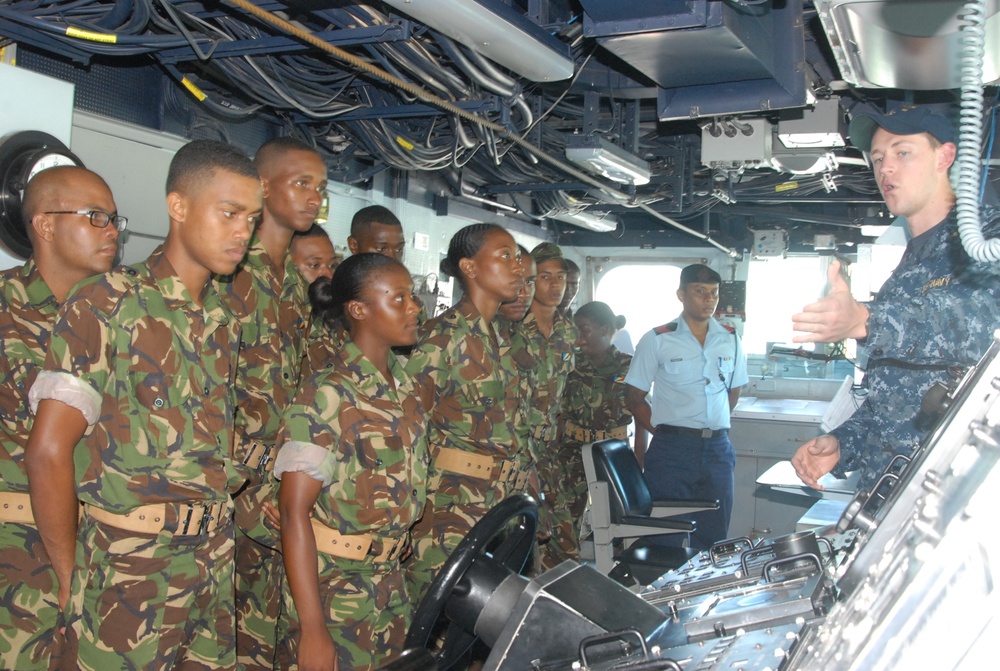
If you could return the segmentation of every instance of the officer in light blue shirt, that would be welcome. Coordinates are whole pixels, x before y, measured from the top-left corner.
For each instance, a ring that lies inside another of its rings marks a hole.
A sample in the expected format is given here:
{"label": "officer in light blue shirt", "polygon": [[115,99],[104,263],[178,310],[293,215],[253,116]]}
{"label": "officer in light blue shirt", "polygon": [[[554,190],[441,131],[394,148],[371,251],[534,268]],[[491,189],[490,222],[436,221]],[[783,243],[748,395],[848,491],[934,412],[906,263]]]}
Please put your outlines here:
{"label": "officer in light blue shirt", "polygon": [[[714,320],[721,280],[718,273],[701,263],[683,268],[677,295],[683,306],[682,314],[677,320],[652,329],[639,340],[626,380],[626,401],[635,418],[652,436],[648,451],[637,454],[654,500],[675,498],[719,500],[719,510],[692,514],[697,529],[691,534],[691,548],[704,549],[727,537],[733,503],[735,454],[728,436],[730,413],[748,380],[745,357],[737,333]],[[683,539],[683,533],[654,537],[659,544],[678,545]],[[645,400],[652,387],[652,406]]]}

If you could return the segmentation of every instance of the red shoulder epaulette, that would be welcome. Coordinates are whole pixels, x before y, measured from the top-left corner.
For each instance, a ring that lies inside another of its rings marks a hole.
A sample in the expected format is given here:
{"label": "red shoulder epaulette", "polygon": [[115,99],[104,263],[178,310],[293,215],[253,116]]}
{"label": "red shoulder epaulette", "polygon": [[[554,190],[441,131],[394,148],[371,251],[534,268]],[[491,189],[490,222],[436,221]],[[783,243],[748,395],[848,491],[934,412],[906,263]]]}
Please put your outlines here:
{"label": "red shoulder epaulette", "polygon": [[663,334],[670,333],[676,331],[678,326],[677,322],[672,322],[656,327],[653,329],[656,334]]}
{"label": "red shoulder epaulette", "polygon": [[729,333],[734,334],[736,333],[736,329],[732,326],[727,324],[724,324],[720,323],[721,326],[729,332]]}

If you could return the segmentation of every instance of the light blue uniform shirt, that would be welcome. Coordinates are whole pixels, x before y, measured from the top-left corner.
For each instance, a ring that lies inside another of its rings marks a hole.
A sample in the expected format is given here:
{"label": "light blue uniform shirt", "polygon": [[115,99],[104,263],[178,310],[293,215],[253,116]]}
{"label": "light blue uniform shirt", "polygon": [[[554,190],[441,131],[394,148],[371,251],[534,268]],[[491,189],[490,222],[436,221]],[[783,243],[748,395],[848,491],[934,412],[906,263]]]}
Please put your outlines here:
{"label": "light blue uniform shirt", "polygon": [[652,386],[652,425],[666,424],[691,428],[716,430],[730,427],[730,415],[727,389],[736,389],[748,383],[745,355],[737,335],[729,331],[715,320],[710,320],[704,348],[695,337],[682,317],[674,322],[655,328],[643,335],[638,344],[625,383],[647,392]]}

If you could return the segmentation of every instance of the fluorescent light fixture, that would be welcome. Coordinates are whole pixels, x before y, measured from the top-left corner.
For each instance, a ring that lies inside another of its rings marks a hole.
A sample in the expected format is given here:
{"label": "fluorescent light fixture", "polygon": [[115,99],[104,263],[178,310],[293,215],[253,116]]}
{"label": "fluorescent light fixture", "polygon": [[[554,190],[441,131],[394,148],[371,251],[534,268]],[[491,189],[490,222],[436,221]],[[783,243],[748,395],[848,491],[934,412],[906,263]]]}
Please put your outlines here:
{"label": "fluorescent light fixture", "polygon": [[836,156],[830,152],[820,154],[805,152],[801,153],[776,153],[771,160],[772,165],[777,171],[796,175],[810,175],[835,171],[839,164]]}
{"label": "fluorescent light fixture", "polygon": [[586,169],[618,183],[640,185],[649,183],[651,175],[650,167],[648,162],[601,137],[579,137],[571,136],[566,148],[566,158]]}
{"label": "fluorescent light fixture", "polygon": [[613,216],[608,213],[594,213],[583,211],[578,212],[569,212],[551,216],[555,219],[591,230],[598,232],[610,232],[615,230],[621,222],[618,218]]}
{"label": "fluorescent light fixture", "polygon": [[[965,2],[957,0],[816,0],[815,5],[843,79],[857,87],[926,90],[952,89],[960,86],[961,35],[959,18]],[[983,82],[988,84],[1000,81],[1000,17],[997,0],[988,0],[985,27],[986,45],[983,66]]]}
{"label": "fluorescent light fixture", "polygon": [[783,146],[790,149],[801,148],[831,148],[844,147],[846,144],[842,128],[843,123],[838,100],[833,98],[816,101],[813,107],[784,112],[778,122],[777,127],[778,137]]}
{"label": "fluorescent light fixture", "polygon": [[384,0],[387,4],[520,75],[535,82],[551,82],[569,79],[574,74],[574,61],[570,58],[568,46],[515,10],[497,0]]}

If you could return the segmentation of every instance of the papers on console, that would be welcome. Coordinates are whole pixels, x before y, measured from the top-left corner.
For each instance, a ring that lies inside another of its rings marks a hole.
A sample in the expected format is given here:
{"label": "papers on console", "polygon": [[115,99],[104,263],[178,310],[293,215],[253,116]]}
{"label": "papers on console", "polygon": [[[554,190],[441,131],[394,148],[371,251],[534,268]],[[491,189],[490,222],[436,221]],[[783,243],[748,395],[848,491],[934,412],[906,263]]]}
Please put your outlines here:
{"label": "papers on console", "polygon": [[839,479],[829,474],[822,477],[818,482],[826,488],[822,490],[816,490],[804,484],[797,475],[790,461],[780,461],[759,476],[756,482],[760,485],[768,486],[775,490],[808,496],[814,498],[848,501],[852,498],[856,490],[859,477],[858,473],[850,473],[847,478]]}

